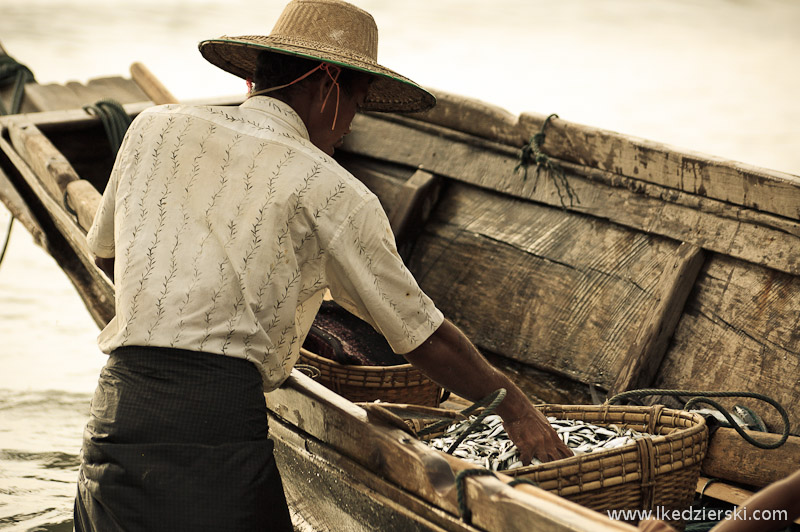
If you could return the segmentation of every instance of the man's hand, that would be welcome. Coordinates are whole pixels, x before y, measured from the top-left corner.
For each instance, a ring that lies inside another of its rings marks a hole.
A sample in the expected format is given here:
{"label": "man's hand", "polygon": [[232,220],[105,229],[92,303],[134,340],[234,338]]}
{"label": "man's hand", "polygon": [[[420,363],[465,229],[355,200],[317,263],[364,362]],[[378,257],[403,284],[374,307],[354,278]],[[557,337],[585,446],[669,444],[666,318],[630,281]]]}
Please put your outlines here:
{"label": "man's hand", "polygon": [[523,464],[529,465],[533,456],[545,462],[574,455],[560,439],[543,414],[534,408],[530,401],[518,387],[506,376],[490,365],[463,333],[446,319],[425,343],[404,356],[409,362],[420,369],[435,382],[461,396],[473,401],[480,400],[500,388],[505,388],[508,394],[496,410],[503,420],[506,431],[519,450]]}
{"label": "man's hand", "polygon": [[560,459],[573,456],[573,452],[566,446],[558,435],[552,428],[545,416],[533,407],[525,416],[510,420],[503,418],[506,431],[519,450],[521,462],[525,465],[529,465],[534,457],[544,462]]}

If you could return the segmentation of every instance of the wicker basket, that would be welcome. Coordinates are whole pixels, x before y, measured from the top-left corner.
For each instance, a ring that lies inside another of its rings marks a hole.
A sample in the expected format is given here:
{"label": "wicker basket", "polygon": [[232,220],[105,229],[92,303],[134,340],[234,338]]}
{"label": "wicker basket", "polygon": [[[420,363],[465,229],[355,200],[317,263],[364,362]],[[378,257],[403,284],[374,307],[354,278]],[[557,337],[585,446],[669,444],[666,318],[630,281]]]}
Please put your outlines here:
{"label": "wicker basket", "polygon": [[344,365],[301,348],[299,362],[317,368],[321,374],[316,380],[346,398],[354,402],[369,402],[377,400],[389,403],[404,403],[435,407],[439,405],[443,389],[410,364],[404,364],[392,366],[376,366]]}
{"label": "wicker basket", "polygon": [[[562,419],[579,420],[597,425],[614,425],[656,435],[651,438],[642,438],[618,448],[584,454],[552,462],[499,472],[535,482],[539,487],[597,511],[617,510],[654,510],[659,507],[669,510],[683,510],[689,507],[693,500],[701,464],[707,449],[707,431],[704,419],[699,414],[665,408],[661,405],[650,407],[622,406],[595,406],[539,405],[539,409],[546,415]],[[417,431],[420,425],[409,420],[408,424]]]}
{"label": "wicker basket", "polygon": [[540,487],[595,510],[634,509],[653,510],[657,507],[682,510],[688,508],[693,500],[701,464],[707,450],[707,431],[704,419],[699,414],[665,408],[661,404],[651,407],[545,405],[540,407],[545,415],[563,419],[579,420],[598,425],[612,424],[655,435],[651,438],[639,438],[634,442],[618,448],[581,455],[557,461],[515,469],[504,473],[536,482]]}

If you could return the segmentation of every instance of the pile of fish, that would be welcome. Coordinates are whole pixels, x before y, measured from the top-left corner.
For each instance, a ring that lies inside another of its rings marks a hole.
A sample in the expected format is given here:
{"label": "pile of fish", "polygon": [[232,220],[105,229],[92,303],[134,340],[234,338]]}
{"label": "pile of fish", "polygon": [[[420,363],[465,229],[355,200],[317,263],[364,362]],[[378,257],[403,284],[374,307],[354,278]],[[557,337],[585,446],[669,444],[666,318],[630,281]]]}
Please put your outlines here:
{"label": "pile of fish", "polygon": [[[512,470],[523,466],[517,448],[509,438],[498,415],[489,415],[468,434],[452,453],[452,455],[494,471]],[[604,427],[591,424],[578,420],[570,420],[547,417],[548,421],[567,446],[571,448],[576,455],[616,448],[631,442],[638,437],[647,437],[651,435],[611,425]],[[448,427],[443,434],[423,441],[433,448],[446,452],[456,441],[476,421],[476,416],[472,416],[466,420]],[[539,459],[534,459],[530,465],[540,464]]]}

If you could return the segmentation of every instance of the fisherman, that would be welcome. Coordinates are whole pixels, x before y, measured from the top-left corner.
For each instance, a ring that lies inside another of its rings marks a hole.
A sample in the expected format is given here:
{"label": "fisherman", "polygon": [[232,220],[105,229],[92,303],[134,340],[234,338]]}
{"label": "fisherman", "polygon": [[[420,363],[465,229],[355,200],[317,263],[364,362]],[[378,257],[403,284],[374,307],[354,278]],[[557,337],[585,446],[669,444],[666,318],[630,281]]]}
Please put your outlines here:
{"label": "fisherman", "polygon": [[168,105],[146,110],[130,125],[87,239],[99,264],[116,282],[116,316],[99,335],[99,347],[110,356],[100,376],[84,438],[75,509],[75,530],[291,530],[290,518],[268,436],[263,392],[279,387],[290,372],[327,289],[336,302],[380,331],[393,349],[441,385],[473,401],[504,387],[508,394],[497,410],[526,464],[534,455],[545,462],[572,455],[542,415],[507,377],[489,365],[459,329],[447,320],[418,286],[398,255],[387,218],[374,194],[332,159],[357,110],[411,112],[432,108],[436,99],[415,83],[377,63],[377,29],[370,14],[339,0],[295,0],[287,5],[269,36],[223,37],[200,43],[200,53],[212,64],[255,83],[248,98],[239,108]]}

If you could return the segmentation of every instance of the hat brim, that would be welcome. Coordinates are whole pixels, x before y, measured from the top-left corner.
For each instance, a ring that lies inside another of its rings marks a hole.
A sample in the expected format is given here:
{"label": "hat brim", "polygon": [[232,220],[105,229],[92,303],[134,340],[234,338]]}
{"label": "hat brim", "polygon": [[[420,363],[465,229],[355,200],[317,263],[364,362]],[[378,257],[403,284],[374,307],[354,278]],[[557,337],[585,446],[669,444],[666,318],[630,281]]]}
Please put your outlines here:
{"label": "hat brim", "polygon": [[409,79],[368,59],[349,54],[345,56],[339,51],[322,47],[315,43],[306,43],[264,36],[230,37],[224,36],[220,38],[202,41],[199,45],[200,52],[206,60],[225,71],[244,79],[251,77],[254,73],[258,54],[263,51],[300,57],[334,64],[375,76],[362,107],[365,111],[393,112],[417,112],[429,109],[435,105],[436,99],[432,94]]}

